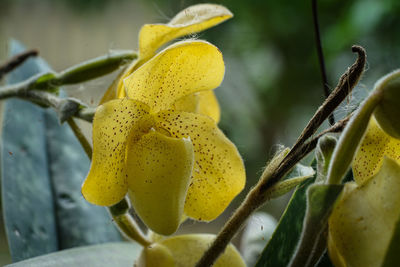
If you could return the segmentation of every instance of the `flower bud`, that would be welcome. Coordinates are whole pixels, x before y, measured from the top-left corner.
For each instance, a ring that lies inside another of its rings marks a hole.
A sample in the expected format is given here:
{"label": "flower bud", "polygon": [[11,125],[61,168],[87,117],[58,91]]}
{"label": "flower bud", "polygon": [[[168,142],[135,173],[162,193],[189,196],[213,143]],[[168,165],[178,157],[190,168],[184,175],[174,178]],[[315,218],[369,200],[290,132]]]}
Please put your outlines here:
{"label": "flower bud", "polygon": [[374,112],[375,117],[383,130],[390,135],[395,138],[400,139],[400,70],[397,70],[387,75],[377,82],[376,86],[377,90],[381,90],[382,94],[380,102],[377,106]]}

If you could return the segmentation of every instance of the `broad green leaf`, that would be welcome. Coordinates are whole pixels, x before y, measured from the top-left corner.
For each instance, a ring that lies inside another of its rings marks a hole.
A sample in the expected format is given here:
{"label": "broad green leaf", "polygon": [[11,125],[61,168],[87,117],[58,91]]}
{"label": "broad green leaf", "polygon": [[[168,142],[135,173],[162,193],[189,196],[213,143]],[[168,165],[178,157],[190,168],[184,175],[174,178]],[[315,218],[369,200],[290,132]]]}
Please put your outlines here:
{"label": "broad green leaf", "polygon": [[66,267],[86,266],[93,267],[107,267],[111,266],[116,267],[125,267],[132,266],[139,255],[142,247],[135,243],[121,242],[119,243],[109,243],[97,245],[75,248],[69,249],[30,259],[6,266],[9,267]]}
{"label": "broad green leaf", "polygon": [[[5,103],[2,156],[3,201],[5,221],[8,240],[13,260],[16,261],[71,247],[121,240],[120,234],[113,225],[111,219],[104,208],[94,206],[86,202],[81,196],[80,189],[83,179],[89,168],[90,163],[76,138],[67,125],[60,125],[54,111],[50,109],[44,110],[27,102],[11,99]],[[38,72],[50,72],[49,68],[44,61],[39,58],[30,60],[21,67],[11,73],[10,78],[14,83],[23,80]],[[11,44],[13,54],[22,52],[24,48],[15,41]]]}
{"label": "broad green leaf", "polygon": [[329,220],[329,231],[328,246],[330,255],[336,266],[381,266],[383,262],[391,240],[395,230],[400,213],[400,167],[398,163],[392,159],[385,157],[380,171],[374,176],[361,185],[354,183],[348,183],[339,201],[335,207]]}
{"label": "broad green leaf", "polygon": [[[326,249],[326,242],[325,233],[328,219],[337,198],[342,191],[343,185],[314,184],[308,188],[307,195],[307,208],[303,224],[304,225],[297,249],[291,262],[291,266],[313,266],[318,260]],[[317,241],[321,238],[321,242]]]}
{"label": "broad green leaf", "polygon": [[[51,182],[48,170],[49,169],[46,152],[46,140],[45,117],[43,109],[25,101],[15,99],[11,99],[5,102],[3,117],[2,141],[1,152],[2,156],[1,167],[3,216],[10,250],[13,261],[19,261],[32,257],[56,251],[60,248],[57,231],[57,219],[54,213],[55,208]],[[50,70],[44,61],[37,59],[30,59],[9,75],[7,82],[11,84],[22,81],[39,72],[46,72]],[[24,51],[24,47],[14,40],[11,44],[11,56]]]}
{"label": "broad green leaf", "polygon": [[81,192],[81,186],[84,178],[88,173],[90,162],[82,147],[67,124],[60,125],[57,117],[54,111],[50,109],[45,112],[47,146],[47,153],[49,164],[49,171],[53,186],[60,249],[70,248],[79,246],[95,244],[107,242],[120,241],[121,237],[105,208],[92,205],[83,198]]}
{"label": "broad green leaf", "polygon": [[306,207],[306,189],[314,182],[315,178],[303,182],[298,188],[297,188],[287,206],[271,239],[263,251],[261,256],[255,266],[258,267],[270,266],[279,267],[286,267],[290,260],[291,255],[294,253],[296,246],[301,234]]}

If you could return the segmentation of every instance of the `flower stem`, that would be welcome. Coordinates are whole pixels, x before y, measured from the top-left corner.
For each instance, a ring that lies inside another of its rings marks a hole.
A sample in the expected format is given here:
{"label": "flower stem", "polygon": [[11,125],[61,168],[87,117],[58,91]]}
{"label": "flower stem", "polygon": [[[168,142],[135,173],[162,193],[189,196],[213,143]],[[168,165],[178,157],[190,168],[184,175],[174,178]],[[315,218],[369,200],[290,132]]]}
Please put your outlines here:
{"label": "flower stem", "polygon": [[92,59],[67,69],[59,73],[50,72],[48,73],[42,73],[34,76],[29,79],[19,83],[7,86],[0,87],[0,99],[2,99],[14,96],[18,97],[31,90],[35,90],[52,91],[60,86],[65,85],[80,83],[103,76],[113,71],[137,58],[137,53],[133,51],[120,51],[118,52],[113,52],[107,55]]}
{"label": "flower stem", "polygon": [[340,184],[343,178],[348,170],[356,152],[359,144],[367,128],[371,116],[382,96],[382,91],[374,90],[372,94],[367,98],[358,110],[356,114],[353,116],[344,132],[340,138],[332,156],[332,160],[329,166],[327,178],[327,184]]}
{"label": "flower stem", "polygon": [[214,241],[196,265],[196,267],[205,267],[212,266],[215,261],[224,250],[234,236],[241,228],[251,213],[267,202],[269,199],[269,192],[279,180],[283,177],[305,156],[317,145],[317,139],[314,139],[307,143],[304,142],[316,132],[319,127],[323,122],[345,98],[359,80],[363,72],[366,58],[365,51],[362,47],[357,46],[353,46],[352,50],[358,53],[358,60],[342,76],[337,87],[319,108],[305,128],[293,147],[278,165],[274,160],[267,167],[258,183],[255,186],[248,194],[244,200],[224,226],[217,236]]}
{"label": "flower stem", "polygon": [[10,72],[19,66],[27,60],[28,58],[37,56],[38,55],[38,51],[36,50],[29,50],[22,53],[16,55],[9,60],[7,62],[0,66],[0,80],[1,80],[3,76],[9,72]]}
{"label": "flower stem", "polygon": [[151,241],[147,239],[140,229],[136,222],[133,219],[129,211],[129,203],[125,198],[118,203],[108,208],[109,211],[113,219],[121,233],[123,234],[128,238],[137,242],[143,246],[146,247],[150,245]]}
{"label": "flower stem", "polygon": [[79,141],[89,159],[91,160],[92,158],[92,148],[90,144],[84,135],[79,127],[75,122],[73,118],[69,118],[67,121],[68,124],[72,130]]}

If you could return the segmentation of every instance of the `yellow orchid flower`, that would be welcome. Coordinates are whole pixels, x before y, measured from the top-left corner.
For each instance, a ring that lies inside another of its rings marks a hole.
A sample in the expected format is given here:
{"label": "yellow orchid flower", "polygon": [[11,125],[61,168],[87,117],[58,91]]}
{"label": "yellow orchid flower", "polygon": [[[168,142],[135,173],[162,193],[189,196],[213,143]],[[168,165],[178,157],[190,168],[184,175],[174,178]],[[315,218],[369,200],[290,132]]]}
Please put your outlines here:
{"label": "yellow orchid flower", "polygon": [[400,213],[400,165],[394,160],[385,156],[378,172],[361,184],[355,182],[347,183],[342,193],[335,206],[329,219],[329,227],[328,246],[329,254],[335,266],[369,266],[374,267],[382,266],[384,260],[395,229]]}
{"label": "yellow orchid flower", "polygon": [[[190,267],[195,266],[196,263],[213,241],[215,237],[214,235],[206,234],[194,234],[190,235],[184,235],[171,237],[153,244],[148,247],[144,248],[138,260],[137,265],[139,267]],[[240,254],[233,245],[228,245],[225,251],[218,259],[213,266],[216,267],[245,267],[246,265]]]}
{"label": "yellow orchid flower", "polygon": [[[137,69],[155,55],[156,51],[163,45],[177,38],[190,34],[196,33],[217,25],[234,16],[228,9],[223,6],[214,4],[199,4],[188,7],[180,12],[166,24],[147,24],[142,27],[139,36],[139,58],[131,64],[124,72],[120,74],[108,89],[100,102],[102,104],[112,99],[125,97],[126,93],[123,80],[130,75]],[[180,100],[178,98],[174,106],[175,109],[203,114],[209,116],[219,123],[220,111],[218,102],[213,91],[204,91],[202,92],[197,92]]]}
{"label": "yellow orchid flower", "polygon": [[400,215],[400,163],[400,140],[388,135],[380,126],[373,115],[370,120],[364,136],[353,160],[352,167],[355,182],[347,183],[344,190],[329,219],[329,232],[328,245],[330,257],[336,266],[381,266],[388,250],[388,246],[393,235],[396,224]]}
{"label": "yellow orchid flower", "polygon": [[358,150],[353,161],[352,166],[355,181],[359,184],[363,184],[367,180],[378,172],[382,165],[384,157],[387,156],[395,160],[400,164],[400,140],[393,137],[384,132],[378,124],[374,116],[372,116],[369,122],[368,127]]}
{"label": "yellow orchid flower", "polygon": [[99,106],[94,117],[93,126],[93,155],[90,171],[82,187],[83,196],[93,204],[108,206],[115,204],[123,198],[128,191],[133,206],[140,217],[151,230],[164,235],[172,234],[178,228],[183,214],[197,220],[209,221],[215,219],[244,187],[245,177],[243,162],[236,148],[218,128],[214,120],[205,115],[176,110],[174,106],[176,100],[197,92],[211,90],[219,86],[223,79],[225,68],[221,52],[214,46],[204,41],[184,41],[171,45],[144,64],[124,80],[128,98],[114,99]]}

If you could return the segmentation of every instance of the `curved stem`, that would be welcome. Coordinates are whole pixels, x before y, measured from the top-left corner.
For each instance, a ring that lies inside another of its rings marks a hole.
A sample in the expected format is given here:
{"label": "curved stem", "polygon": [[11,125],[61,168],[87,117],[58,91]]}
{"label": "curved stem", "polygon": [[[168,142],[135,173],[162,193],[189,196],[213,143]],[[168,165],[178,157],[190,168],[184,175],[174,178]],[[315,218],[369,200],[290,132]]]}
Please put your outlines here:
{"label": "curved stem", "polygon": [[89,159],[91,160],[92,158],[92,148],[90,144],[84,135],[79,127],[75,122],[73,118],[69,118],[67,121],[67,122],[72,130],[79,141]]}
{"label": "curved stem", "polygon": [[364,49],[360,46],[356,46],[352,46],[352,51],[358,53],[358,57],[356,61],[341,77],[338,84],[329,96],[324,102],[318,109],[305,128],[296,142],[292,149],[294,152],[300,146],[311,136],[312,136],[323,122],[349,94],[358,82],[361,77],[364,70],[365,65],[366,61],[366,53]]}
{"label": "curved stem", "polygon": [[109,211],[113,219],[121,233],[123,234],[128,238],[137,242],[145,247],[149,246],[152,242],[146,238],[135,221],[134,220],[129,212],[129,203],[125,198],[118,203],[108,208]]}
{"label": "curved stem", "polygon": [[348,169],[353,159],[359,144],[364,135],[371,116],[382,96],[382,91],[374,90],[372,94],[366,99],[357,112],[352,118],[344,132],[341,136],[333,153],[331,162],[328,170],[327,181],[328,184],[340,184]]}
{"label": "curved stem", "polygon": [[287,155],[281,161],[279,165],[273,159],[262,175],[261,179],[248,194],[243,202],[224,226],[217,236],[214,241],[196,265],[196,267],[206,267],[211,266],[216,260],[243,225],[252,212],[257,209],[268,201],[269,192],[279,180],[283,177],[305,156],[316,146],[318,139],[314,139],[308,143],[304,143],[318,128],[322,123],[344,99],[351,90],[357,83],[363,73],[366,57],[364,49],[358,46],[353,46],[353,51],[357,52],[359,56],[357,60],[353,65],[341,78],[338,85],[328,98],[324,102],[307,125],[293,147]]}
{"label": "curved stem", "polygon": [[38,55],[38,51],[36,50],[29,50],[22,53],[16,55],[0,66],[0,80],[1,80],[3,76],[9,72],[10,72],[26,61],[28,58],[37,56]]}

